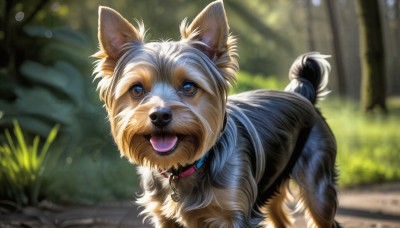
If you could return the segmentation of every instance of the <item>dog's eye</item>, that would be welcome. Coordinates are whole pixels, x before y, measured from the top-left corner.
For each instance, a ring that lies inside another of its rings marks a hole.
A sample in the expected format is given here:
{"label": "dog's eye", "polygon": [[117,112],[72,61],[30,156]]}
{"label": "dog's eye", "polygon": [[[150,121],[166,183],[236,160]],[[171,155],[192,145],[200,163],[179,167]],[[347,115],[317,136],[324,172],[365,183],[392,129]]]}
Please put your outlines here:
{"label": "dog's eye", "polygon": [[142,85],[141,84],[137,84],[132,86],[131,86],[129,90],[129,92],[132,98],[138,98],[142,97],[145,93],[145,91]]}
{"label": "dog's eye", "polygon": [[189,96],[194,96],[196,93],[198,88],[196,84],[193,82],[187,81],[189,82],[185,82],[182,84],[181,91],[182,91],[184,95]]}

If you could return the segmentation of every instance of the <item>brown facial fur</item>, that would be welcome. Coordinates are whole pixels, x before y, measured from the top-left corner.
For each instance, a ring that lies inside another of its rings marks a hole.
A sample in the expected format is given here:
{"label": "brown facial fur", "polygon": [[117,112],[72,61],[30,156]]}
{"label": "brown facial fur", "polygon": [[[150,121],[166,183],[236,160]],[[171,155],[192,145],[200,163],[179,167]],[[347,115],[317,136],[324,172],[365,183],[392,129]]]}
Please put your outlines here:
{"label": "brown facial fur", "polygon": [[[228,81],[234,83],[234,73],[237,69],[237,64],[235,58],[235,42],[227,33],[228,29],[225,15],[214,16],[220,23],[209,28],[206,22],[210,19],[210,14],[206,17],[200,16],[189,26],[181,25],[182,40],[177,42],[159,42],[145,43],[143,25],[137,29],[112,9],[103,7],[99,11],[99,31],[100,51],[94,55],[100,59],[96,68],[97,78],[101,79],[98,86],[101,98],[105,103],[109,116],[113,136],[121,152],[133,162],[140,165],[162,169],[177,168],[194,162],[204,155],[216,141],[222,128],[228,85]],[[179,135],[179,142],[174,152],[169,155],[161,156],[155,152],[146,136],[156,132],[169,133]],[[170,125],[160,130],[149,121],[149,111],[156,107],[167,107],[171,109],[173,118]],[[198,87],[196,94],[192,96],[187,96],[181,92],[182,84],[187,81],[194,82]],[[129,93],[130,86],[141,83],[145,91],[145,95],[138,99],[131,97]],[[212,61],[207,57],[209,49],[221,54]],[[204,31],[193,25],[199,25]]]}

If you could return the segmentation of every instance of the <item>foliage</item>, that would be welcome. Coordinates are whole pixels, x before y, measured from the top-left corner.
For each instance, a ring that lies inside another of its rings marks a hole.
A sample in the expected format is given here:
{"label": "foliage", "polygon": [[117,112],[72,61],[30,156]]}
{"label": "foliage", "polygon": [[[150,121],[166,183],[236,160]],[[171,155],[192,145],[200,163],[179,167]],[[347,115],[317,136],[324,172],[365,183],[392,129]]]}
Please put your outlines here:
{"label": "foliage", "polygon": [[[11,180],[2,174],[0,184],[2,199],[12,199],[21,204],[35,204],[43,194],[49,199],[59,199],[80,202],[91,202],[121,197],[127,198],[128,192],[134,186],[136,182],[129,187],[123,188],[119,186],[128,182],[112,183],[120,177],[129,180],[126,176],[132,176],[118,158],[111,157],[105,153],[115,152],[114,157],[119,157],[109,135],[108,125],[105,119],[105,113],[102,109],[90,77],[92,69],[92,60],[88,58],[95,48],[83,33],[69,28],[57,27],[55,21],[60,22],[60,17],[56,17],[44,7],[47,1],[33,2],[28,4],[21,1],[12,1],[0,10],[5,11],[0,14],[1,20],[6,23],[0,23],[0,115],[0,129],[7,129],[12,127],[12,121],[16,118],[21,126],[19,132],[23,132],[29,138],[34,137],[34,146],[40,141],[39,135],[44,138],[51,131],[51,127],[58,122],[62,127],[54,146],[59,150],[49,151],[49,156],[62,156],[64,163],[60,163],[55,159],[46,160],[47,167],[51,167],[52,172],[44,172],[41,165],[39,180],[34,185],[30,182],[23,187],[14,187],[9,182],[14,181],[20,184],[32,180],[35,174],[21,176],[17,177],[7,169],[25,170],[23,164],[15,164],[1,157],[1,170],[13,176]],[[24,12],[27,19],[21,23],[13,19],[17,12]],[[3,148],[9,157],[15,156],[16,152]],[[91,160],[92,156],[97,156],[101,163]],[[70,163],[71,154],[75,154],[74,162]],[[67,7],[62,4],[61,8],[64,13]],[[9,138],[5,133],[0,137]],[[60,4],[55,2],[52,7]],[[64,154],[60,155],[62,147]],[[130,172],[135,167],[130,166]]]}
{"label": "foliage", "polygon": [[[13,119],[18,119],[23,129],[45,136],[50,130],[55,123],[60,123],[66,126],[65,131],[72,131],[72,128],[79,128],[81,120],[79,119],[84,112],[89,113],[94,112],[93,107],[88,100],[86,89],[86,70],[77,64],[89,63],[87,57],[83,58],[77,56],[82,56],[82,51],[89,42],[78,33],[65,29],[47,29],[39,27],[27,27],[26,32],[31,39],[37,38],[39,42],[43,42],[40,46],[37,58],[34,60],[27,59],[20,64],[18,71],[18,75],[23,82],[17,81],[9,74],[13,73],[7,71],[8,75],[1,75],[6,83],[1,85],[0,89],[7,92],[12,99],[8,99],[0,96],[0,103],[4,116],[1,120],[0,124],[4,126],[10,126]],[[47,33],[52,35],[51,39],[45,37]],[[29,42],[24,45],[32,45]]]}
{"label": "foliage", "polygon": [[14,133],[13,137],[7,129],[5,132],[6,142],[0,146],[0,198],[14,201],[21,205],[32,204],[36,204],[42,192],[41,186],[44,172],[49,172],[46,168],[45,162],[48,157],[48,152],[51,145],[56,137],[59,127],[58,125],[52,128],[43,145],[40,142],[39,136],[35,136],[32,143],[28,143],[18,123],[14,121]]}
{"label": "foliage", "polygon": [[43,199],[51,200],[57,202],[66,202],[84,204],[91,204],[108,201],[117,201],[123,199],[133,199],[135,191],[137,191],[138,181],[134,166],[118,156],[118,153],[108,156],[104,156],[99,150],[92,153],[86,153],[78,148],[68,155],[62,154],[62,142],[55,142],[56,136],[59,130],[59,125],[54,126],[45,141],[41,144],[39,134],[33,138],[32,143],[27,139],[18,123],[14,120],[13,136],[9,130],[5,130],[4,137],[4,142],[0,147],[0,199],[13,201],[20,205],[34,205]]}
{"label": "foliage", "polygon": [[[56,124],[62,125],[59,139],[64,139],[66,144],[65,151],[69,152],[79,147],[92,151],[97,148],[112,149],[112,142],[108,136],[109,128],[104,120],[106,115],[102,108],[91,79],[92,61],[89,57],[91,53],[91,41],[82,33],[69,28],[55,27],[48,27],[29,25],[23,25],[14,35],[16,40],[9,46],[14,49],[9,52],[7,65],[0,65],[0,77],[2,82],[0,86],[0,110],[3,116],[0,120],[0,129],[11,128],[13,119],[17,119],[22,128],[27,133],[44,137],[49,133],[52,127]],[[13,20],[9,20],[11,26]],[[18,3],[15,7],[22,5]]]}
{"label": "foliage", "polygon": [[[94,46],[84,33],[74,30],[70,27],[59,27],[60,21],[65,24],[61,15],[55,15],[53,9],[60,7],[58,13],[65,12],[67,8],[56,1],[51,6],[51,11],[46,11],[46,4],[53,1],[41,0],[38,4],[32,3],[26,4],[22,1],[14,1],[0,10],[4,11],[0,16],[5,23],[0,24],[0,85],[0,129],[9,129],[13,127],[13,120],[18,120],[18,133],[23,131],[28,140],[33,138],[33,145],[21,148],[35,149],[40,144],[41,138],[46,138],[54,125],[59,124],[61,129],[48,156],[64,160],[77,151],[82,151],[74,159],[81,162],[79,166],[66,163],[58,163],[56,159],[46,160],[46,169],[52,172],[43,172],[44,166],[35,160],[30,161],[39,163],[39,175],[33,170],[26,170],[25,176],[15,176],[9,169],[23,170],[23,164],[13,164],[1,157],[1,170],[13,176],[14,185],[9,184],[9,178],[1,174],[2,199],[14,199],[21,204],[34,204],[45,195],[49,199],[80,198],[92,198],[87,194],[88,188],[93,187],[92,192],[106,192],[110,195],[123,194],[113,188],[101,187],[106,190],[99,191],[100,187],[87,185],[89,179],[97,180],[108,178],[107,170],[101,170],[105,178],[94,174],[87,179],[83,180],[82,172],[92,173],[99,170],[89,170],[83,168],[91,166],[91,161],[85,158],[96,155],[107,161],[111,158],[108,154],[113,152],[118,156],[109,133],[109,128],[105,120],[106,114],[102,108],[92,80],[92,61],[89,57],[94,51]],[[19,12],[25,13],[27,19],[21,22],[14,20],[14,15]],[[22,155],[13,155],[19,153],[2,147],[9,157]],[[6,130],[4,135],[0,133],[0,137],[5,138],[9,141]],[[64,197],[69,193],[74,196]],[[110,171],[113,178],[118,179]],[[31,177],[37,178],[36,183]],[[100,180],[98,184],[105,184]],[[107,167],[119,168],[110,165]]]}

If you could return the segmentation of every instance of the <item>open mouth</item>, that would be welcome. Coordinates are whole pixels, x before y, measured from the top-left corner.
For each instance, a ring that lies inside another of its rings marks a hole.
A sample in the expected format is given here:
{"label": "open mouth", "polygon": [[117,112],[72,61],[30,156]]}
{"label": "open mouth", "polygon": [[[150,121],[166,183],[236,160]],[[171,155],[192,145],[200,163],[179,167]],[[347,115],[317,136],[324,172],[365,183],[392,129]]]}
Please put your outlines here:
{"label": "open mouth", "polygon": [[148,139],[154,150],[157,154],[162,155],[168,155],[174,152],[178,145],[181,137],[177,136],[179,135],[173,134],[164,133],[162,134],[154,134],[148,135],[144,138]]}

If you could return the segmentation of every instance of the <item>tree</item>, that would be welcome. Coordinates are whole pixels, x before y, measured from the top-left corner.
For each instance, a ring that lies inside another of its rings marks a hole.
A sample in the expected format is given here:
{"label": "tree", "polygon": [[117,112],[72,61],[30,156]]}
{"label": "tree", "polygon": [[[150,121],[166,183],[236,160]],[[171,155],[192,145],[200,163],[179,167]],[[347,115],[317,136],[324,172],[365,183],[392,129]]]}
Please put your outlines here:
{"label": "tree", "polygon": [[385,74],[384,53],[384,49],[381,25],[381,21],[378,0],[357,0],[356,3],[358,15],[359,25],[360,53],[361,70],[362,74],[361,101],[361,107],[363,111],[370,112],[377,108],[381,110],[385,113],[387,112],[386,101],[386,85]]}
{"label": "tree", "polygon": [[347,86],[344,66],[343,61],[341,38],[339,30],[339,26],[336,8],[335,5],[336,1],[328,0],[327,1],[327,7],[329,18],[329,22],[330,22],[333,39],[333,45],[335,53],[334,57],[337,71],[337,75],[338,89],[339,95],[344,96],[346,93],[346,88]]}
{"label": "tree", "polygon": [[312,0],[306,0],[305,8],[306,12],[306,19],[307,23],[306,24],[307,28],[308,40],[309,50],[312,51],[316,51],[315,39],[313,25],[314,24],[313,21],[314,21],[312,13],[313,3],[312,5]]}

